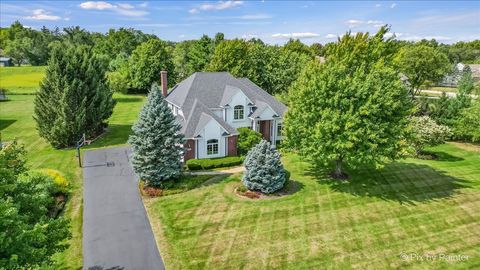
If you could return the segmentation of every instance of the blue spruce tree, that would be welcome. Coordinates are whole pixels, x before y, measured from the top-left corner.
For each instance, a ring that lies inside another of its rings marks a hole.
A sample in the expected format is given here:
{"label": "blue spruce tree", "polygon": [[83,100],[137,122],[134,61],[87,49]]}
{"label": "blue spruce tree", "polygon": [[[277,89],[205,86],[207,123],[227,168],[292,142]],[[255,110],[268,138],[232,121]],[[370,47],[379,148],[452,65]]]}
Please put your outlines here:
{"label": "blue spruce tree", "polygon": [[244,185],[250,190],[259,191],[265,193],[272,193],[282,188],[286,179],[286,172],[280,160],[280,155],[276,149],[270,145],[270,143],[265,140],[263,140],[250,150],[247,155],[244,164],[246,170],[242,180]]}
{"label": "blue spruce tree", "polygon": [[154,84],[148,96],[147,102],[142,109],[138,120],[132,127],[133,132],[130,136],[128,141],[132,146],[133,153],[131,160],[132,166],[139,177],[148,185],[162,187],[164,181],[178,178],[182,170],[181,157],[183,150],[183,135],[179,133],[181,127],[175,122],[175,118],[168,106],[161,93],[160,88],[157,84]]}

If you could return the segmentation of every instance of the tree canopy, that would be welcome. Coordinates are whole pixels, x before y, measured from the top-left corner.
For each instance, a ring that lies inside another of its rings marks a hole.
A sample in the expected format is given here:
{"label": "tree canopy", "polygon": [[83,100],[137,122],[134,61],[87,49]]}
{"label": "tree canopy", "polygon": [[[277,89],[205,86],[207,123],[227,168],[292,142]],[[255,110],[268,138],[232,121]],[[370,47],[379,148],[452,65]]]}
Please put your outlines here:
{"label": "tree canopy", "polygon": [[400,80],[399,74],[391,65],[393,56],[391,39],[385,39],[388,28],[382,28],[376,35],[360,34],[352,35],[348,33],[328,49],[329,56],[324,64],[317,61],[311,62],[290,89],[289,107],[285,119],[286,145],[298,151],[301,155],[318,163],[327,164],[334,160],[336,164],[335,177],[345,177],[341,166],[345,161],[351,165],[365,163],[380,163],[397,158],[401,155],[405,142],[412,105],[408,97],[406,88]]}
{"label": "tree canopy", "polygon": [[160,71],[164,70],[168,72],[168,86],[173,86],[176,81],[176,75],[172,59],[171,54],[167,49],[167,43],[157,39],[151,39],[141,44],[133,51],[128,63],[128,69],[127,80],[129,84],[129,88],[134,92],[147,93],[153,83],[159,81],[160,75]]}
{"label": "tree canopy", "polygon": [[406,46],[400,49],[395,59],[395,63],[400,71],[408,78],[408,83],[410,87],[410,94],[414,96],[418,95],[421,87],[428,81],[431,82],[436,82],[444,76],[450,69],[450,64],[446,55],[434,48],[426,45],[415,45],[411,46]]}

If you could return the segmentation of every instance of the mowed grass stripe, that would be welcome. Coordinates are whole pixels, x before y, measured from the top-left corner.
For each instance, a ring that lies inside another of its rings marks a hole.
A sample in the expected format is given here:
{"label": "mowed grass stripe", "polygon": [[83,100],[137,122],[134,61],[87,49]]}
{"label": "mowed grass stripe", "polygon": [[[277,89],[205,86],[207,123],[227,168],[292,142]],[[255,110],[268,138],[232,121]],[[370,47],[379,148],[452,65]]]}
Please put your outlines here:
{"label": "mowed grass stripe", "polygon": [[[180,196],[156,199],[154,211],[159,218],[175,257],[175,263],[169,267],[177,269],[292,269],[337,268],[383,269],[394,268],[467,268],[478,263],[479,257],[480,236],[479,213],[480,207],[478,183],[480,179],[477,167],[480,161],[480,156],[448,144],[430,150],[448,153],[454,161],[430,161],[410,159],[388,165],[381,169],[365,168],[350,172],[352,178],[349,183],[340,183],[328,180],[322,172],[316,172],[305,162],[301,162],[296,155],[285,154],[284,162],[292,174],[292,178],[303,185],[302,189],[285,198],[260,201],[253,201],[239,198],[232,192],[239,183],[236,175],[218,184],[185,193]],[[421,254],[428,252],[460,253],[471,256],[468,262],[431,262],[403,261],[399,256],[401,252],[414,252]]]}

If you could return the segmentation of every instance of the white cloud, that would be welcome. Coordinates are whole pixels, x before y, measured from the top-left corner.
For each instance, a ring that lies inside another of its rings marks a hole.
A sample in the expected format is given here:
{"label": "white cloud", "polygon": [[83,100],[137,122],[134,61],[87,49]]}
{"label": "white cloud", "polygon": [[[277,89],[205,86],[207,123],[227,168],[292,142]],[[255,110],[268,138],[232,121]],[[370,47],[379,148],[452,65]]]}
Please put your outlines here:
{"label": "white cloud", "polygon": [[[125,3],[113,4],[107,2],[101,1],[86,1],[88,2],[84,2],[79,5],[82,9],[93,10],[111,10],[116,12],[122,15],[132,17],[139,17],[144,16],[148,14],[148,12],[143,10],[137,10],[133,5]],[[143,5],[142,3],[140,6]]]}
{"label": "white cloud", "polygon": [[408,35],[401,38],[402,40],[411,41],[418,41],[424,39],[429,40],[434,39],[438,41],[449,41],[453,39],[450,37],[438,35],[439,36],[422,36],[412,35]]}
{"label": "white cloud", "polygon": [[375,7],[379,8],[379,7],[383,6],[380,4],[376,4]]}
{"label": "white cloud", "polygon": [[304,39],[317,37],[320,35],[316,33],[306,32],[297,32],[295,33],[281,33],[273,34],[272,37],[275,38],[291,38]]}
{"label": "white cloud", "polygon": [[338,37],[336,34],[327,34],[325,37],[325,38],[330,39],[334,39]]}
{"label": "white cloud", "polygon": [[385,24],[381,21],[375,20],[370,20],[366,22],[368,23],[366,24],[373,25],[375,27],[379,28],[383,26]]}
{"label": "white cloud", "polygon": [[52,21],[56,21],[62,19],[60,16],[52,15],[50,15],[50,13],[43,9],[36,9],[32,11],[32,14],[33,15],[24,17],[24,19],[31,20],[39,20]]}
{"label": "white cloud", "polygon": [[113,7],[115,6],[107,2],[101,1],[88,1],[80,4],[79,6],[83,9],[92,10],[90,9],[96,10],[100,10],[111,9],[115,8]]}
{"label": "white cloud", "polygon": [[364,23],[363,21],[359,20],[352,19],[347,21],[346,20],[346,24],[350,27],[356,27]]}
{"label": "white cloud", "polygon": [[258,35],[252,34],[244,34],[243,36],[242,34],[242,39],[246,39],[246,40],[254,38],[258,38]]}
{"label": "white cloud", "polygon": [[396,37],[394,38],[398,38],[404,35],[402,34],[404,33],[395,33],[389,32],[385,34],[386,39],[387,38],[390,38],[394,36]]}
{"label": "white cloud", "polygon": [[391,9],[395,8],[397,5],[396,3],[392,3],[390,6]]}
{"label": "white cloud", "polygon": [[135,8],[131,5],[127,3],[119,3],[118,6],[123,9],[132,9]]}
{"label": "white cloud", "polygon": [[212,4],[209,3],[200,5],[199,7],[195,8],[189,10],[189,13],[195,14],[201,11],[222,10],[229,9],[243,4],[243,1],[219,1],[219,2]]}
{"label": "white cloud", "polygon": [[148,2],[144,2],[138,5],[139,7],[146,8],[148,6]]}

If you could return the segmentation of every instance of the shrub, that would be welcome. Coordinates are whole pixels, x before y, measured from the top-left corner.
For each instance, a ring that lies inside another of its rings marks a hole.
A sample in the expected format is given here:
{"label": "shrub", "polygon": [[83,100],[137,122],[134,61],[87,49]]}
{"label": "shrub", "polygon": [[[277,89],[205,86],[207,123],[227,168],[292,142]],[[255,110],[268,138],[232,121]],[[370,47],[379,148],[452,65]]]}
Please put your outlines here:
{"label": "shrub", "polygon": [[433,146],[444,143],[451,135],[451,130],[446,126],[438,124],[428,116],[424,116],[418,117],[415,116],[411,118],[413,128],[413,132],[411,140],[412,146],[415,150],[417,156],[425,146]]}
{"label": "shrub", "polygon": [[41,169],[39,171],[47,175],[51,178],[52,178],[54,184],[54,188],[53,193],[56,194],[60,193],[65,194],[69,193],[69,182],[59,171],[51,169]]}
{"label": "shrub", "polygon": [[201,159],[192,159],[187,161],[186,164],[189,170],[206,170],[216,168],[229,167],[238,165],[242,164],[244,158],[240,157],[223,157],[223,158]]}
{"label": "shrub", "polygon": [[258,144],[262,140],[262,136],[260,133],[245,127],[242,127],[237,129],[239,133],[239,135],[237,143],[238,153],[241,155],[246,155],[251,148]]}
{"label": "shrub", "polygon": [[260,191],[264,193],[272,193],[282,188],[286,180],[286,172],[281,163],[279,152],[265,140],[263,140],[249,151],[244,163],[246,170],[242,180],[244,185],[250,190],[255,191]]}

